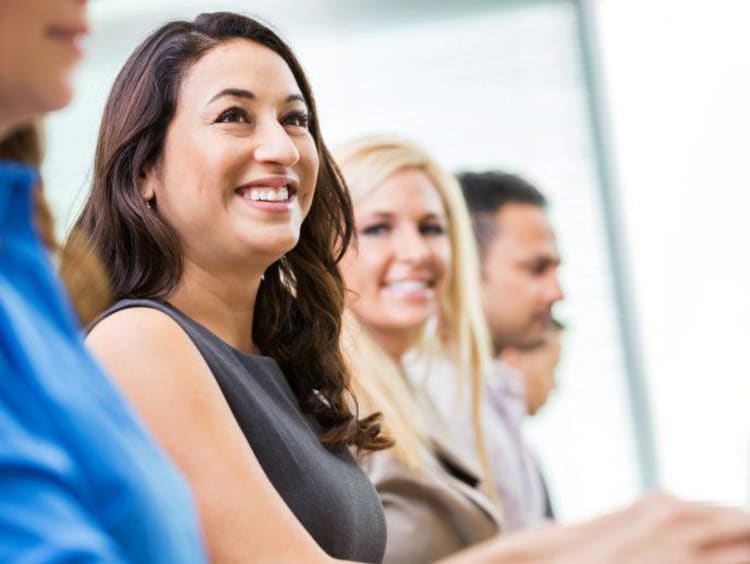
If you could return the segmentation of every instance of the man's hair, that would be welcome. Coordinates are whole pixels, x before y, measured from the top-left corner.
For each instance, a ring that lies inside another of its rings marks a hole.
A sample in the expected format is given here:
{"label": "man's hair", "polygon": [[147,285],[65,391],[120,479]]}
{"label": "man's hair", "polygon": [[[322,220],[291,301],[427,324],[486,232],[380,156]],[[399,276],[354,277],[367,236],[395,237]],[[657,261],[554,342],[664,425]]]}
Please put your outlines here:
{"label": "man's hair", "polygon": [[457,175],[465,199],[472,218],[474,233],[478,243],[481,255],[484,256],[491,242],[498,233],[492,216],[496,215],[506,204],[526,204],[546,208],[548,202],[541,192],[526,180],[516,175],[499,171],[489,171],[485,172],[464,172]]}

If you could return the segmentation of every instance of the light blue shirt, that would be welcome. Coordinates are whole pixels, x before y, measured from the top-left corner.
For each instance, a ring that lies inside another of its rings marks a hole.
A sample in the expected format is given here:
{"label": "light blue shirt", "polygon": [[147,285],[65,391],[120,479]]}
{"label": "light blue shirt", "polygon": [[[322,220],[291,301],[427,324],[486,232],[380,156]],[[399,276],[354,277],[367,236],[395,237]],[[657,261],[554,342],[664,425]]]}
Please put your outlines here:
{"label": "light blue shirt", "polygon": [[16,163],[0,162],[0,562],[92,562],[197,563],[206,561],[195,511],[187,485],[159,448],[118,391],[85,349],[74,315],[31,223],[34,171]]}

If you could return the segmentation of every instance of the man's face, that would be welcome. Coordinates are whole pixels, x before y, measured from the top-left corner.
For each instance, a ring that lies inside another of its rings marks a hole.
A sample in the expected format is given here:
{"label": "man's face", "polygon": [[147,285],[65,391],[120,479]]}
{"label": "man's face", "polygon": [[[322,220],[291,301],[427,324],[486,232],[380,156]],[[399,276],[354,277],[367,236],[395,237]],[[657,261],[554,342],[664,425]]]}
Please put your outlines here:
{"label": "man's face", "polygon": [[559,329],[550,327],[544,340],[541,344],[527,349],[521,349],[513,347],[504,347],[500,353],[500,358],[519,372],[523,378],[525,386],[528,415],[535,415],[546,402],[556,386],[556,370],[560,360],[561,352],[561,334]]}
{"label": "man's face", "polygon": [[483,306],[496,350],[506,346],[530,347],[542,342],[548,328],[553,304],[564,297],[558,278],[559,256],[554,235],[542,208],[530,204],[510,203],[502,207],[492,219],[496,233],[486,252],[483,263],[482,290]]}

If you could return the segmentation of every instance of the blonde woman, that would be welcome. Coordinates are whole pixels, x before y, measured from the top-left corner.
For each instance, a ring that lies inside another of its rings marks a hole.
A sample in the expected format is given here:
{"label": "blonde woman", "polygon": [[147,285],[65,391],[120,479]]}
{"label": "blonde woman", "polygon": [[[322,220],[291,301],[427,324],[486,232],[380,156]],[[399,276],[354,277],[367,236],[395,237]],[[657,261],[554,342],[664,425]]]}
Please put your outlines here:
{"label": "blonde woman", "polygon": [[[351,252],[342,260],[342,270],[351,293],[349,303],[353,312],[380,347],[357,338],[359,365],[380,367],[378,376],[357,378],[355,384],[368,408],[381,405],[394,437],[399,437],[392,453],[370,457],[365,466],[377,486],[389,518],[387,561],[406,562],[430,561],[495,535],[499,530],[501,512],[490,490],[483,488],[488,469],[483,450],[479,452],[479,464],[450,441],[426,395],[410,391],[410,384],[402,377],[400,363],[404,353],[418,346],[429,356],[446,355],[465,380],[464,392],[471,400],[477,444],[484,445],[479,417],[481,378],[490,360],[488,336],[479,304],[470,293],[477,284],[478,265],[470,225],[460,191],[453,186],[454,180],[428,159],[417,146],[367,138],[344,146],[336,153],[362,220],[358,225],[359,253]],[[405,222],[396,222],[396,212],[406,212],[425,195],[429,196],[425,210],[418,206],[413,219],[417,229],[409,230]],[[392,235],[401,241],[396,253],[391,252],[387,241]],[[426,324],[427,319],[440,317],[440,327]],[[438,515],[451,515],[451,519],[438,519]],[[408,534],[419,527],[421,535]]]}
{"label": "blonde woman", "polygon": [[[499,537],[501,504],[483,491],[480,478],[488,474],[486,462],[475,469],[451,442],[451,429],[439,420],[425,394],[405,377],[404,358],[417,350],[428,363],[433,359],[441,364],[440,375],[466,380],[461,388],[469,395],[480,454],[484,443],[480,423],[481,387],[489,346],[478,303],[477,260],[468,217],[458,186],[420,147],[398,138],[377,136],[360,139],[341,147],[335,154],[353,197],[358,245],[349,250],[340,264],[349,293],[350,314],[345,343],[355,368],[355,385],[364,410],[382,410],[389,432],[398,440],[394,449],[370,455],[363,464],[379,492],[385,510],[388,533],[385,561],[417,563],[447,559],[457,562],[616,564],[631,562],[750,562],[750,540],[746,513],[686,503],[661,495],[653,495],[625,510],[581,525],[533,530]],[[453,366],[453,372],[443,370],[446,362]]]}

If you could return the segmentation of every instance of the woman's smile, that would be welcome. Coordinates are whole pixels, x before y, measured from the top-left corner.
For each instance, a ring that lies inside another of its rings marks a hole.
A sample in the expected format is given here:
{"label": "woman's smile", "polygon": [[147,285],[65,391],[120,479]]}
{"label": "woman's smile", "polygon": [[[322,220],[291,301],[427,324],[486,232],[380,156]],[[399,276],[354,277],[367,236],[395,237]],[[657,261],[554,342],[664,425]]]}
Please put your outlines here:
{"label": "woman's smile", "polygon": [[432,300],[435,294],[434,289],[434,278],[403,278],[405,279],[385,281],[381,288],[390,298],[407,301],[419,301]]}
{"label": "woman's smile", "polygon": [[235,193],[239,196],[251,207],[263,211],[274,213],[282,213],[291,211],[296,201],[299,182],[290,176],[273,176],[255,180],[236,189]]}

